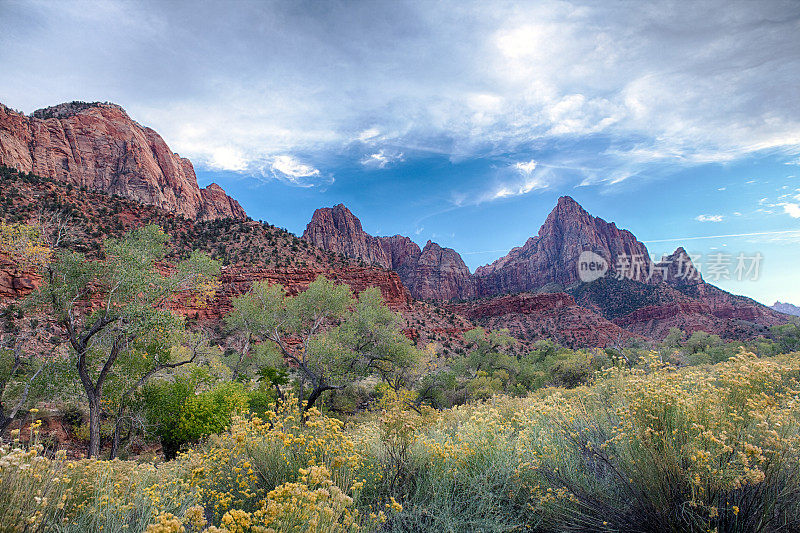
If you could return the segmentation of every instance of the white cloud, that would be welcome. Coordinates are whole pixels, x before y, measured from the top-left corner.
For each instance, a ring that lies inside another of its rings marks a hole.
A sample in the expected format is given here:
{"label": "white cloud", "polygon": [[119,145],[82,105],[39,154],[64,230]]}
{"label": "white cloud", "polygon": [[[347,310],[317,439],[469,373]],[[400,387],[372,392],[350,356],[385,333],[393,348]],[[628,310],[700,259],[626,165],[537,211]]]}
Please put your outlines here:
{"label": "white cloud", "polygon": [[778,205],[783,207],[785,213],[789,215],[793,218],[800,218],[800,204],[794,203],[783,203]]}
{"label": "white cloud", "polygon": [[370,128],[365,130],[364,130],[358,134],[358,140],[365,143],[373,141],[379,138],[381,133],[377,128]]}
{"label": "white cloud", "polygon": [[240,171],[246,170],[247,162],[243,155],[238,149],[229,146],[216,148],[210,151],[210,159],[208,163],[210,167],[221,170]]}
{"label": "white cloud", "polygon": [[530,176],[536,168],[537,164],[536,160],[531,160],[527,162],[518,162],[514,164],[514,168],[515,168],[522,174],[526,176]]}
{"label": "white cloud", "polygon": [[377,152],[370,154],[361,159],[360,163],[366,167],[377,168],[382,169],[394,163],[401,162],[404,160],[404,154],[401,152],[392,152],[382,149]]}
{"label": "white cloud", "polygon": [[715,215],[705,214],[701,214],[694,219],[701,222],[722,222],[725,216],[719,214]]}
{"label": "white cloud", "polygon": [[262,175],[278,179],[292,185],[300,187],[311,187],[323,184],[329,184],[334,181],[333,177],[323,175],[321,171],[310,165],[302,162],[292,155],[280,155],[275,157],[266,165],[262,166]]}
{"label": "white cloud", "polygon": [[[704,1],[670,9],[668,4],[546,0],[533,3],[502,3],[454,0],[439,2],[367,2],[323,7],[311,2],[298,10],[293,3],[240,3],[234,10],[217,3],[149,3],[105,2],[98,4],[39,2],[9,3],[0,18],[3,103],[27,111],[75,98],[118,101],[138,120],[162,134],[172,149],[205,166],[247,172],[285,154],[351,154],[355,162],[379,153],[375,146],[399,146],[410,159],[412,147],[458,158],[515,153],[532,145],[569,151],[571,141],[601,134],[609,147],[598,162],[597,176],[617,175],[612,180],[589,176],[586,184],[606,184],[653,174],[642,169],[653,164],[689,165],[733,160],[759,150],[780,150],[796,158],[800,144],[800,111],[794,94],[800,66],[797,25],[800,9],[798,3]],[[76,79],[82,94],[75,95]]]}
{"label": "white cloud", "polygon": [[479,201],[492,200],[523,195],[528,193],[536,189],[545,189],[549,185],[545,179],[543,173],[535,173],[538,163],[534,160],[516,162],[509,167],[518,173],[518,178],[511,183],[501,184],[488,193],[483,195]]}

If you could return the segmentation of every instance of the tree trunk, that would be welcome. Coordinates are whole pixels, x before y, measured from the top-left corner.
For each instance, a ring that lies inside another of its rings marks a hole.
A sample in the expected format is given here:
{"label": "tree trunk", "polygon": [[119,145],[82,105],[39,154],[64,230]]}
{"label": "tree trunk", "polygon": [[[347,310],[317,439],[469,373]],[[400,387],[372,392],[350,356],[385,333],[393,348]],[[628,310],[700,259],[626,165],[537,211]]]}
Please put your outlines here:
{"label": "tree trunk", "polygon": [[342,388],[340,387],[326,385],[322,385],[314,388],[311,393],[306,403],[302,410],[303,414],[304,413],[309,410],[324,392],[330,390],[336,390]]}
{"label": "tree trunk", "polygon": [[87,454],[87,458],[98,457],[100,452],[100,403],[99,399],[96,395],[92,394],[89,399],[89,436],[90,440]]}
{"label": "tree trunk", "polygon": [[2,436],[5,432],[5,431],[11,423],[13,421],[13,417],[7,417],[3,415],[0,415],[0,438],[2,438]]}
{"label": "tree trunk", "polygon": [[238,361],[233,370],[232,375],[231,381],[237,381],[239,376],[240,368],[243,362],[249,351],[251,342],[251,336],[248,332],[243,340],[243,344]]}
{"label": "tree trunk", "polygon": [[109,459],[114,460],[117,456],[120,441],[121,423],[122,419],[120,415],[115,423],[115,427],[113,437],[112,445],[110,453]]}

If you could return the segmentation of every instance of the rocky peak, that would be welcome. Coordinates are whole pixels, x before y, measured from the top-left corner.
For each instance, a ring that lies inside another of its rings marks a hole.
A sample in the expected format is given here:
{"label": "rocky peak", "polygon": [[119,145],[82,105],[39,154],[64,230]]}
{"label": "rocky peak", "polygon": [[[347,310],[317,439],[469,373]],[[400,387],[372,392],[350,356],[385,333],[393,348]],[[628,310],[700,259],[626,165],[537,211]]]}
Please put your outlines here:
{"label": "rocky peak", "polygon": [[368,234],[363,229],[360,221],[344,204],[339,204],[331,208],[323,208],[317,209],[303,234],[303,238],[323,249],[351,257],[362,259],[366,262],[379,265],[385,268],[392,268],[391,257],[384,249],[379,239]]}
{"label": "rocky peak", "polygon": [[776,301],[771,307],[772,309],[781,313],[797,316],[800,316],[800,307],[794,305],[790,303]]}
{"label": "rocky peak", "polygon": [[364,260],[396,271],[413,296],[420,299],[440,299],[444,300],[470,298],[476,295],[475,282],[459,254],[453,250],[429,241],[423,250],[407,236],[375,237],[365,232],[358,218],[344,205],[340,204],[330,208],[317,209],[303,234],[304,239],[324,249]]}
{"label": "rocky peak", "polygon": [[659,272],[664,281],[673,285],[680,284],[699,284],[703,282],[700,272],[696,269],[689,255],[683,247],[678,247],[674,252],[660,261],[656,266],[656,272]]}
{"label": "rocky peak", "polygon": [[591,215],[569,196],[562,196],[541,226],[536,237],[532,237],[522,246],[511,250],[509,254],[488,265],[478,268],[475,273],[481,280],[482,294],[489,295],[527,291],[534,291],[550,283],[555,283],[566,287],[578,281],[578,261],[582,252],[590,251],[602,257],[612,269],[621,261],[630,261],[636,264],[626,274],[636,281],[645,281],[652,266],[646,247],[629,231],[618,229],[616,225]]}
{"label": "rocky peak", "polygon": [[97,108],[106,108],[113,109],[127,116],[127,114],[121,106],[108,102],[91,102],[73,101],[39,109],[34,111],[31,116],[35,118],[44,120],[52,118],[63,118],[78,114],[88,109]]}
{"label": "rocky peak", "polygon": [[212,183],[204,188],[200,189],[202,201],[202,211],[199,218],[207,220],[226,218],[246,219],[247,216],[244,210],[236,200],[228,196],[222,188],[217,183]]}
{"label": "rocky peak", "polygon": [[247,218],[240,205],[217,186],[210,190],[200,189],[191,162],[172,152],[158,133],[137,123],[118,105],[107,103],[71,102],[38,110],[30,117],[0,105],[0,164],[80,186],[115,194],[195,219]]}

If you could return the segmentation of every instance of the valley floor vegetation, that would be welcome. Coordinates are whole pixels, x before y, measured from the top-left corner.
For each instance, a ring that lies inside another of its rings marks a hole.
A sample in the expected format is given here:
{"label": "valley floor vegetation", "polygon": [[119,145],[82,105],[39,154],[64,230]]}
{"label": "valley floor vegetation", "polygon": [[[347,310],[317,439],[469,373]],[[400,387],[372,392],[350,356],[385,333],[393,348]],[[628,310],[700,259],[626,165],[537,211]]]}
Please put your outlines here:
{"label": "valley floor vegetation", "polygon": [[230,428],[182,451],[174,460],[159,464],[43,456],[35,436],[23,446],[19,438],[0,453],[0,525],[7,531],[144,531],[148,532],[387,531],[796,531],[800,526],[800,446],[798,398],[800,354],[761,359],[746,352],[712,366],[674,369],[653,356],[633,368],[611,367],[599,374],[593,384],[570,389],[549,388],[520,399],[501,395],[444,410],[409,410],[403,394],[386,394],[376,412],[344,422],[312,408],[303,413],[291,397],[256,416],[243,409],[233,419]]}
{"label": "valley floor vegetation", "polygon": [[[233,300],[221,320],[209,327],[182,317],[175,308],[204,310],[213,300],[221,265],[198,251],[174,266],[165,263],[167,235],[152,225],[105,242],[100,255],[91,258],[58,246],[64,221],[52,218],[35,225],[0,225],[1,252],[22,267],[39,271],[42,281],[29,297],[5,308],[0,356],[0,531],[156,532],[513,531],[800,531],[800,328],[793,324],[777,327],[755,341],[733,342],[698,331],[689,336],[674,329],[661,344],[630,343],[616,348],[572,350],[547,341],[522,346],[506,332],[474,329],[463,334],[466,348],[445,358],[434,345],[418,346],[403,334],[401,318],[385,306],[377,288],[356,294],[321,277],[300,294],[288,295],[282,287],[258,282]],[[59,446],[44,429],[53,420],[85,449],[87,459]]]}

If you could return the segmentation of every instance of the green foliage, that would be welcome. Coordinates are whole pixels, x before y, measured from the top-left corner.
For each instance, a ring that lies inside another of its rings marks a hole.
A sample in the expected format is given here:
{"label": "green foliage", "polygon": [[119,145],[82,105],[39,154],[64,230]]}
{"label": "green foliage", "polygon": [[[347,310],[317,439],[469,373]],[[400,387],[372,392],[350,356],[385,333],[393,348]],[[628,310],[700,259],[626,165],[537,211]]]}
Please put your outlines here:
{"label": "green foliage", "polygon": [[771,327],[771,336],[777,344],[777,353],[787,353],[796,351],[800,351],[800,325],[795,323]]}
{"label": "green foliage", "polygon": [[560,386],[569,388],[590,382],[595,372],[612,363],[611,359],[602,351],[573,350],[548,341],[538,341],[530,352],[520,355],[509,353],[514,340],[506,331],[486,331],[482,328],[476,328],[465,333],[464,338],[469,348],[465,355],[452,358],[445,367],[420,379],[416,388],[420,395],[420,399],[438,407],[444,407],[462,404],[470,400],[486,399],[498,394],[521,396],[545,386]]}
{"label": "green foliage", "polygon": [[[257,346],[261,359],[271,368],[284,368],[297,379],[300,387],[298,395],[306,410],[313,405],[323,392],[345,388],[353,380],[375,374],[399,387],[403,379],[403,373],[414,365],[418,358],[418,352],[401,331],[401,319],[384,305],[380,292],[377,288],[367,289],[354,298],[349,286],[336,284],[320,276],[304,291],[293,297],[286,295],[283,288],[263,282],[256,282],[248,293],[234,299],[232,312],[226,317],[226,324],[232,330],[242,332],[256,340],[266,341]],[[290,345],[285,341],[290,338],[300,340],[299,344]],[[310,390],[305,390],[305,384],[310,384]]]}
{"label": "green foliage", "polygon": [[90,410],[90,438],[89,455],[97,455],[99,451],[100,402],[104,397],[104,385],[118,383],[116,389],[121,394],[170,363],[173,352],[165,346],[183,330],[183,320],[164,306],[168,300],[178,295],[192,296],[202,302],[212,295],[217,285],[220,265],[202,253],[192,253],[189,258],[177,264],[171,272],[164,274],[158,264],[166,257],[167,236],[158,226],[150,225],[132,231],[120,239],[105,239],[103,259],[91,260],[79,253],[59,249],[54,252],[52,261],[44,270],[44,284],[29,297],[29,305],[50,312],[57,322],[65,328]]}
{"label": "green foliage", "polygon": [[[781,337],[787,339],[786,347],[792,347],[791,335],[794,330],[794,325],[774,327],[771,334],[772,339],[762,337],[746,341],[724,340],[720,336],[702,331],[697,331],[688,336],[678,328],[672,328],[662,342],[656,346],[657,351],[665,362],[670,362],[677,365],[687,365],[691,366],[720,363],[737,355],[742,348],[761,357],[772,356],[782,352],[780,342]],[[627,351],[628,360],[634,363],[649,352],[649,348],[640,348]],[[782,336],[788,333],[788,337]]]}
{"label": "green foliage", "polygon": [[208,390],[198,393],[199,382],[193,378],[182,378],[172,382],[163,381],[150,384],[144,389],[145,410],[148,421],[161,442],[167,457],[174,457],[177,451],[185,444],[196,441],[211,434],[223,431],[231,425],[232,414],[246,412],[248,405],[248,393],[240,383],[232,382],[220,383]]}

